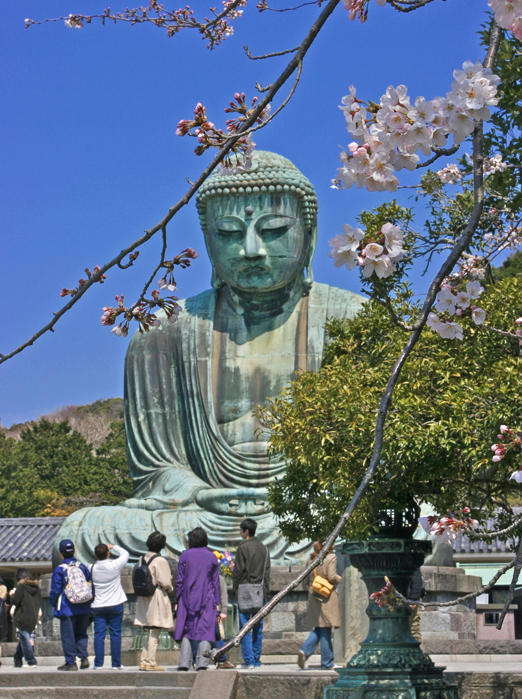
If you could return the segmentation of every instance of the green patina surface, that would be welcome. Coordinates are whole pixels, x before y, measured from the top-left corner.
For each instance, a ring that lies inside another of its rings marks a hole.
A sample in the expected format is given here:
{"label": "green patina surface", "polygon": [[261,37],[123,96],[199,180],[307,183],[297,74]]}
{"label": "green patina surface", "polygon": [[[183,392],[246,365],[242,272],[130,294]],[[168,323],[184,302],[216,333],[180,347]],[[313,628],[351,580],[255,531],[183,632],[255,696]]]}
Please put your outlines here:
{"label": "green patina surface", "polygon": [[213,174],[200,190],[197,205],[213,270],[210,290],[181,303],[183,310],[176,324],[162,323],[160,328],[133,337],[128,350],[125,369],[125,408],[129,466],[134,488],[131,499],[116,507],[90,508],[76,512],[65,523],[59,535],[75,540],[81,560],[92,560],[94,546],[99,540],[115,542],[130,550],[133,559],[144,551],[147,535],[156,528],[167,535],[167,547],[176,555],[185,549],[187,533],[197,525],[207,529],[211,548],[232,548],[239,543],[239,522],[246,516],[256,517],[259,537],[269,546],[273,559],[301,560],[306,554],[306,544],[288,547],[266,505],[266,486],[286,468],[282,460],[268,460],[266,439],[256,434],[259,425],[251,410],[279,393],[298,371],[319,369],[325,340],[324,329],[326,317],[353,318],[364,300],[353,293],[313,282],[311,263],[317,239],[317,199],[312,185],[291,162],[276,154],[261,152],[249,171],[232,175]]}

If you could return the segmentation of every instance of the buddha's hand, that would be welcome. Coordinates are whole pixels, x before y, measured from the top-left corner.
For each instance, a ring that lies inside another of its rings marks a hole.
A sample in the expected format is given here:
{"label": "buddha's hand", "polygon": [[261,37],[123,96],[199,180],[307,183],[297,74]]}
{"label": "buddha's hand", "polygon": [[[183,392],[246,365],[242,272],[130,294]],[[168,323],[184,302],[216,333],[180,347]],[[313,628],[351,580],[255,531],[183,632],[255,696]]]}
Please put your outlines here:
{"label": "buddha's hand", "polygon": [[230,489],[226,488],[204,489],[197,494],[196,503],[204,509],[222,515],[237,516],[239,517],[265,514],[267,506],[267,490],[263,488]]}

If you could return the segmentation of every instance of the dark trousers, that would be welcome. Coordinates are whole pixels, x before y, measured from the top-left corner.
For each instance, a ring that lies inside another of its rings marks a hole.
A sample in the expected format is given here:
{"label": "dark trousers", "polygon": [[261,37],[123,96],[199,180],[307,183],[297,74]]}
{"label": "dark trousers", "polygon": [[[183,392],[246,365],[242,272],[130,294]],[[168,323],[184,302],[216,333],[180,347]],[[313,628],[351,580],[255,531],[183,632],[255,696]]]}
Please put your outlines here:
{"label": "dark trousers", "polygon": [[60,617],[62,647],[63,647],[64,656],[67,664],[74,664],[77,656],[81,659],[88,657],[87,645],[88,641],[87,630],[90,624],[90,613],[77,615],[69,617]]}
{"label": "dark trousers", "polygon": [[123,609],[123,604],[119,605],[92,609],[94,628],[94,633],[95,667],[102,667],[104,662],[105,642],[107,631],[109,628],[111,653],[112,667],[118,669],[121,665],[121,644]]}
{"label": "dark trousers", "polygon": [[31,631],[17,630],[18,640],[18,644],[13,659],[15,667],[22,667],[24,657],[29,666],[37,665],[37,662],[34,656],[34,651],[31,642]]}

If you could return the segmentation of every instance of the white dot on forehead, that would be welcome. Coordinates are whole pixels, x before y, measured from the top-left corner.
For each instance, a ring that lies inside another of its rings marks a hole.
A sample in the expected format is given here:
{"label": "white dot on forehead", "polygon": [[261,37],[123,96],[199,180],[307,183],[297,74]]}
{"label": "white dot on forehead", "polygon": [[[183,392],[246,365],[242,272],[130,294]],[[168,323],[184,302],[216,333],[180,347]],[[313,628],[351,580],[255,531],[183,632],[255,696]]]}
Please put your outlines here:
{"label": "white dot on forehead", "polygon": [[250,205],[245,208],[245,212],[247,216],[251,216],[254,212],[254,208]]}

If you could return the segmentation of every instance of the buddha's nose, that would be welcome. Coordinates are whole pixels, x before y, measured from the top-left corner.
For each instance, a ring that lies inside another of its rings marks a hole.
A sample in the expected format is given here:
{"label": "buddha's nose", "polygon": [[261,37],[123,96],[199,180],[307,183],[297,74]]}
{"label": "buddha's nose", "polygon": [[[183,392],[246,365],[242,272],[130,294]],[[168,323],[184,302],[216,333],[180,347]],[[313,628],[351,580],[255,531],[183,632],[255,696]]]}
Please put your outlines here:
{"label": "buddha's nose", "polygon": [[238,252],[241,257],[251,258],[260,257],[266,257],[267,253],[264,247],[261,239],[256,230],[254,222],[252,222],[248,227],[245,236],[242,249]]}

